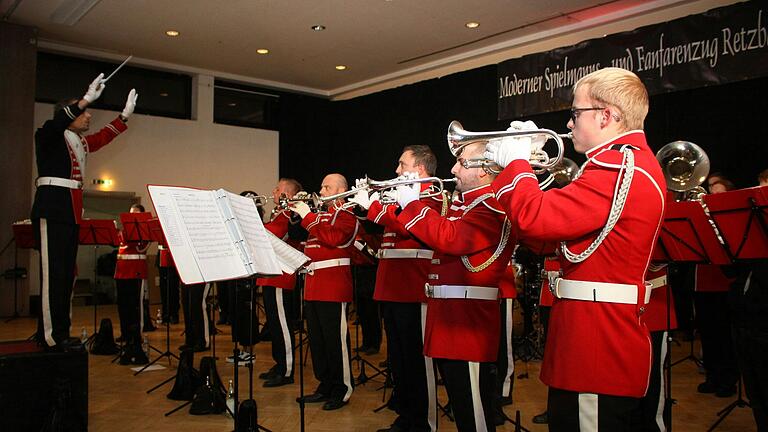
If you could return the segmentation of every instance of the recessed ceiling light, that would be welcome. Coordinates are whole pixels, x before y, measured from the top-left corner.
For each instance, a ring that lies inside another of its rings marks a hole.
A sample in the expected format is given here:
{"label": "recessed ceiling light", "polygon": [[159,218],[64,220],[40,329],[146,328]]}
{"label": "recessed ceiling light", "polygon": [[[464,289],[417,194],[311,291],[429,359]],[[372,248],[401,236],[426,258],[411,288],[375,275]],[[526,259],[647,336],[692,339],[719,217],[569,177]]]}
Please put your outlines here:
{"label": "recessed ceiling light", "polygon": [[237,105],[237,103],[233,102],[231,102],[227,104],[230,107],[236,107]]}
{"label": "recessed ceiling light", "polygon": [[341,71],[346,70],[347,68],[347,66],[343,65],[339,65],[335,66],[335,69]]}
{"label": "recessed ceiling light", "polygon": [[264,55],[269,53],[269,51],[270,50],[263,48],[255,50],[259,54],[260,54]]}
{"label": "recessed ceiling light", "polygon": [[175,37],[180,35],[180,32],[176,30],[168,30],[165,32],[167,36],[171,37]]}
{"label": "recessed ceiling light", "polygon": [[320,24],[311,26],[311,29],[315,31],[322,31],[326,29],[327,28],[323,25],[318,25]]}
{"label": "recessed ceiling light", "polygon": [[169,94],[166,92],[162,92],[158,95],[162,97],[167,97]]}
{"label": "recessed ceiling light", "polygon": [[477,22],[469,22],[465,23],[465,25],[467,28],[473,29],[478,27],[481,25]]}

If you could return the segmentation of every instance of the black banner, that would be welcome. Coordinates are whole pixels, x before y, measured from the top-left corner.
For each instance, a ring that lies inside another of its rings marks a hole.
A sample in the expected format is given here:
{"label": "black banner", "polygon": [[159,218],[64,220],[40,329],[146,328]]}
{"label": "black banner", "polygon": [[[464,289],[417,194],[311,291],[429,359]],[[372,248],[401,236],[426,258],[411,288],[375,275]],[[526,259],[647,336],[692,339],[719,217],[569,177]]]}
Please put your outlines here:
{"label": "black banner", "polygon": [[762,1],[755,0],[711,10],[707,12],[596,39],[584,41],[576,45],[530,55],[500,63],[497,68],[498,92],[498,119],[503,120],[569,108],[572,100],[572,86],[584,75],[604,67],[614,66],[631,70],[642,79],[651,95],[749,79],[768,75],[768,31],[766,24],[768,9]]}

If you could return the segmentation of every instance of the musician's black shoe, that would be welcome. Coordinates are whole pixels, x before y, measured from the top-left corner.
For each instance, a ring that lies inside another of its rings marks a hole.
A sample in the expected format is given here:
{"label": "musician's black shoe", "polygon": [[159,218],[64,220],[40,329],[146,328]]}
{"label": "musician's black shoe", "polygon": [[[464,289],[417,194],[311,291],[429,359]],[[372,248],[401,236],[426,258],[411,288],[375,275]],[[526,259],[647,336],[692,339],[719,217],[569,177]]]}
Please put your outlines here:
{"label": "musician's black shoe", "polygon": [[317,392],[312,394],[297,398],[296,401],[301,403],[302,399],[304,403],[316,403],[329,401],[329,397],[323,394]]}
{"label": "musician's black shoe", "polygon": [[49,352],[80,352],[85,351],[85,347],[80,339],[72,337],[69,337],[59,342],[54,346],[44,346],[45,350]]}
{"label": "musician's black shoe", "polygon": [[285,385],[294,383],[293,377],[276,376],[272,378],[265,381],[263,387],[268,388],[273,387],[277,387]]}
{"label": "musician's black shoe", "polygon": [[322,407],[322,409],[327,411],[336,410],[342,408],[345,404],[346,406],[347,402],[342,400],[343,399],[332,399],[325,402],[325,403]]}
{"label": "musician's black shoe", "polygon": [[259,374],[259,379],[268,380],[272,379],[278,376],[277,367],[276,365],[275,365],[267,371]]}
{"label": "musician's black shoe", "polygon": [[697,387],[697,392],[702,393],[708,394],[711,393],[715,393],[717,390],[717,386],[713,383],[709,381],[704,381],[706,382],[700,383]]}
{"label": "musician's black shoe", "polygon": [[534,416],[532,420],[533,424],[548,424],[548,412],[546,411],[542,413]]}

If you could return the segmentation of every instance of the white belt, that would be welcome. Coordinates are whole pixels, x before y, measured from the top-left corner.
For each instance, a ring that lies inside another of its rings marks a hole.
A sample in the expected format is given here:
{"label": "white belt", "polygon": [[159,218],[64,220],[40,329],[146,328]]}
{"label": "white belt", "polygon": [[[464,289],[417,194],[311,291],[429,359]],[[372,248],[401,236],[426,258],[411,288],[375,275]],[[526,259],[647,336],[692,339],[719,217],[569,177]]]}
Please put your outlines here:
{"label": "white belt", "polygon": [[663,275],[646,282],[646,284],[650,284],[651,285],[651,289],[655,289],[667,285],[667,275]]}
{"label": "white belt", "polygon": [[337,259],[333,259],[313,262],[307,266],[307,273],[311,275],[313,274],[315,270],[343,266],[349,266],[351,262],[349,258],[341,258]]}
{"label": "white belt", "polygon": [[396,259],[409,258],[432,259],[435,251],[423,249],[380,249],[378,253],[378,258],[383,259]]}
{"label": "white belt", "polygon": [[136,260],[145,259],[148,257],[144,254],[118,254],[117,257],[118,260]]}
{"label": "white belt", "polygon": [[[637,304],[637,286],[629,284],[608,283],[602,282],[580,281],[557,278],[555,283],[549,287],[556,298],[598,302],[629,304]],[[644,303],[647,304],[650,298],[651,289],[646,289]]]}
{"label": "white belt", "polygon": [[471,286],[443,285],[435,285],[425,284],[425,296],[432,298],[455,299],[495,300],[498,298],[498,288],[493,287]]}
{"label": "white belt", "polygon": [[40,186],[49,185],[63,187],[71,189],[82,189],[82,182],[76,180],[54,177],[40,177],[36,179],[36,186]]}

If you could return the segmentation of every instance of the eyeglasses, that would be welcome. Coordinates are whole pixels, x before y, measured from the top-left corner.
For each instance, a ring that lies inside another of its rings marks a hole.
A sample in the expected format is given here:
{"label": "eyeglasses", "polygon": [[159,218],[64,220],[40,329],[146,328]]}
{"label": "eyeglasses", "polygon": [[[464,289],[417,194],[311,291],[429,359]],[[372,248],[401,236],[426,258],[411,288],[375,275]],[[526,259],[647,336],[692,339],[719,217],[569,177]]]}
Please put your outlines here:
{"label": "eyeglasses", "polygon": [[575,123],[580,113],[585,111],[602,110],[606,108],[602,107],[591,107],[589,108],[571,108],[570,111],[570,117],[573,123]]}

